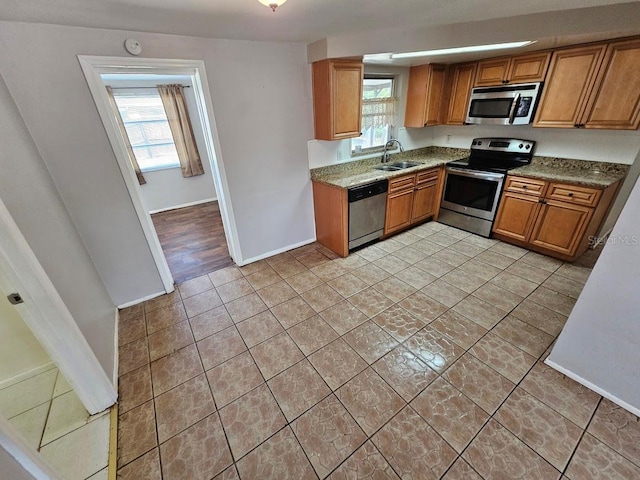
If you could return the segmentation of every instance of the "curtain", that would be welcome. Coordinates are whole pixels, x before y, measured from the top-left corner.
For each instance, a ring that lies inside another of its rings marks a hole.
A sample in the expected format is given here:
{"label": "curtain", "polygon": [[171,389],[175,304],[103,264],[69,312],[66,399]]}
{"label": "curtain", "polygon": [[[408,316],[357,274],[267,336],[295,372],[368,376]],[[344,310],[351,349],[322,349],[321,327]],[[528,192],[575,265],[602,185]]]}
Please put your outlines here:
{"label": "curtain", "polygon": [[130,140],[125,128],[124,124],[114,97],[113,91],[111,87],[107,86],[106,88],[109,96],[110,103],[116,117],[121,134],[126,146],[127,152],[131,163],[135,172],[140,185],[146,184],[146,181],[141,171],[131,145]]}
{"label": "curtain", "polygon": [[393,96],[380,99],[363,99],[362,118],[362,126],[363,130],[372,127],[376,127],[396,124],[395,111],[396,100]]}
{"label": "curtain", "polygon": [[190,177],[204,174],[204,172],[195,140],[183,92],[183,86],[175,84],[173,85],[158,85],[158,90],[164,106],[165,111],[170,127],[181,166],[183,177]]}

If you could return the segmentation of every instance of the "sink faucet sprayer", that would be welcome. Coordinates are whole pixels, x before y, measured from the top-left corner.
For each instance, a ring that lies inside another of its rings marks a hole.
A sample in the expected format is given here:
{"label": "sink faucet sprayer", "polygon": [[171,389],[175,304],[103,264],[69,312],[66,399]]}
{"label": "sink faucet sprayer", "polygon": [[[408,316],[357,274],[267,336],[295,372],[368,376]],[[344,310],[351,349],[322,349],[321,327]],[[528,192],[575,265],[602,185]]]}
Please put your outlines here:
{"label": "sink faucet sprayer", "polygon": [[404,150],[399,140],[391,138],[384,146],[384,151],[382,159],[382,163],[386,163],[388,160],[388,148],[392,146],[396,142],[400,150],[400,152],[404,152]]}

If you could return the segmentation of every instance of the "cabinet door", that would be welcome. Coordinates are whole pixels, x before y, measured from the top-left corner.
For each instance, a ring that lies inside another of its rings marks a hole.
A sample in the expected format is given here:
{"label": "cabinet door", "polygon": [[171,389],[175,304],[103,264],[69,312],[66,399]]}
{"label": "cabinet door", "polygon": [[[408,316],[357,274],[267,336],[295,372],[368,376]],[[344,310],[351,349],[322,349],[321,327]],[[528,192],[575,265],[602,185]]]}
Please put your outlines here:
{"label": "cabinet door", "polygon": [[439,125],[440,123],[441,104],[444,93],[446,70],[446,66],[442,65],[431,65],[431,70],[427,85],[426,102],[424,118],[424,125],[427,126]]}
{"label": "cabinet door", "polygon": [[413,205],[412,209],[411,222],[414,223],[421,221],[435,215],[436,211],[438,185],[437,182],[432,182],[418,185],[414,192]]}
{"label": "cabinet door", "polygon": [[504,192],[494,225],[493,232],[518,240],[522,242],[526,242],[533,226],[540,206],[538,198],[535,196],[524,195],[510,192]]}
{"label": "cabinet door", "polygon": [[444,93],[446,66],[444,65],[425,64],[411,67],[407,95],[407,100],[404,126],[420,128],[429,125],[436,125],[440,123],[439,121],[441,101]]}
{"label": "cabinet door", "polygon": [[360,136],[362,107],[363,63],[356,61],[344,61],[324,60],[313,64],[312,68],[313,76],[313,93],[315,138],[323,140],[333,140]]}
{"label": "cabinet door", "polygon": [[388,234],[410,226],[411,220],[414,191],[413,187],[410,189],[397,191],[397,192],[388,194],[387,203],[384,234]]}
{"label": "cabinet door", "polygon": [[583,122],[586,128],[618,129],[635,130],[640,126],[640,38],[635,40],[613,43],[609,45],[594,89],[591,96]]}
{"label": "cabinet door", "polygon": [[363,79],[363,67],[361,63],[333,63],[332,81],[333,85],[333,137],[336,139],[356,137],[360,136],[361,130],[362,99]]}
{"label": "cabinet door", "polygon": [[547,200],[541,207],[540,212],[536,220],[530,240],[531,244],[572,257],[577,249],[593,214],[592,208],[551,200]]}
{"label": "cabinet door", "polygon": [[603,57],[606,45],[594,45],[586,47],[581,47],[556,51],[553,55],[534,123],[535,127],[573,128],[579,126],[582,115],[589,95],[592,89],[595,77]]}
{"label": "cabinet door", "polygon": [[488,86],[501,85],[506,82],[510,61],[510,57],[503,57],[505,58],[491,59],[478,62],[477,72],[475,82],[475,86]]}
{"label": "cabinet door", "polygon": [[515,84],[520,83],[541,82],[545,79],[551,56],[551,52],[543,52],[538,53],[512,57],[507,78],[507,82]]}
{"label": "cabinet door", "polygon": [[445,123],[451,125],[464,125],[467,116],[470,94],[475,78],[477,63],[465,64],[457,65],[453,67],[451,91],[447,115]]}

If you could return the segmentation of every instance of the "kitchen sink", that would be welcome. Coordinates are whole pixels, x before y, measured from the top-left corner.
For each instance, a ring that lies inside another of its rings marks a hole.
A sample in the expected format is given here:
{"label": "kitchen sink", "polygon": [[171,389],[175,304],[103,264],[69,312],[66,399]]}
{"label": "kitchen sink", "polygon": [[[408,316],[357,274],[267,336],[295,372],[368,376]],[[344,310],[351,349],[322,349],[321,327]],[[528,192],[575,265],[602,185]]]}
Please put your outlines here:
{"label": "kitchen sink", "polygon": [[395,171],[404,169],[420,165],[420,163],[403,161],[402,162],[398,162],[391,164],[386,164],[373,168],[377,170],[388,171]]}
{"label": "kitchen sink", "polygon": [[404,161],[400,162],[397,162],[389,165],[403,169],[408,168],[420,165],[420,163]]}
{"label": "kitchen sink", "polygon": [[375,170],[388,171],[397,171],[402,169],[402,167],[395,166],[391,165],[380,165],[382,166],[374,167]]}

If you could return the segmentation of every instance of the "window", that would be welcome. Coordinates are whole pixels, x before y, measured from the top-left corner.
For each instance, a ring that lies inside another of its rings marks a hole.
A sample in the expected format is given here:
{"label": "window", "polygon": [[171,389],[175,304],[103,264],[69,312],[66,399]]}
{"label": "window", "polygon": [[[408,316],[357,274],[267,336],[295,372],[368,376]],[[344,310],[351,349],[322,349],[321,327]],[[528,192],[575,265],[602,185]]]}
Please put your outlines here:
{"label": "window", "polygon": [[180,163],[160,95],[152,89],[139,93],[115,94],[115,99],[137,161],[142,172],[171,168],[180,167]]}
{"label": "window", "polygon": [[362,136],[351,140],[351,152],[358,152],[382,148],[390,138],[392,129],[395,124],[395,107],[396,103],[394,77],[365,77],[363,85]]}

